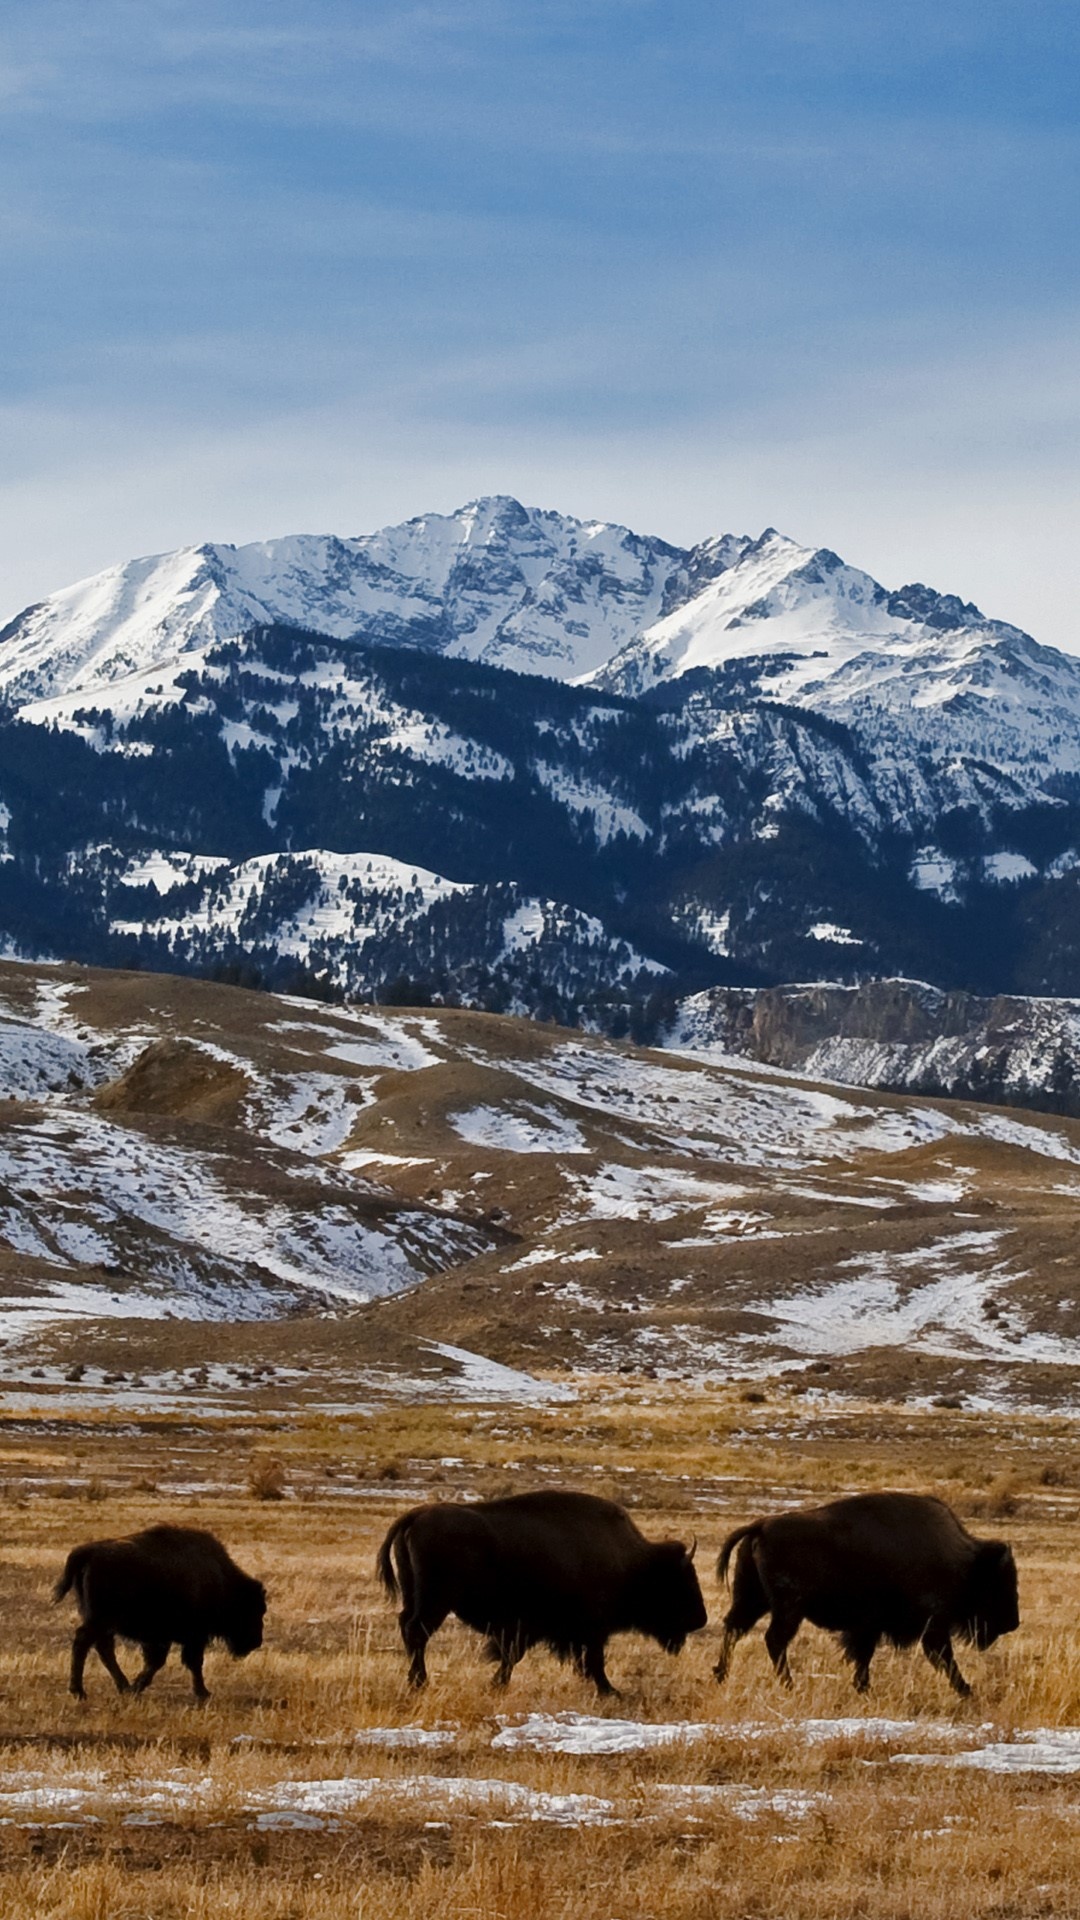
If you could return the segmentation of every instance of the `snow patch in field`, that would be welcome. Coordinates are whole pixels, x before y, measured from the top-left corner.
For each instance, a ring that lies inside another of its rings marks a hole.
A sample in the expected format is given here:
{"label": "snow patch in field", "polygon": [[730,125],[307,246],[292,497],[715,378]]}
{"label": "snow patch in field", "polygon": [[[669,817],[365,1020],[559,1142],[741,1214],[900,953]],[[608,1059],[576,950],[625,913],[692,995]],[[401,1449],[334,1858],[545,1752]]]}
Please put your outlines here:
{"label": "snow patch in field", "polygon": [[390,1749],[415,1749],[444,1750],[456,1744],[458,1730],[443,1727],[427,1728],[415,1724],[397,1727],[357,1729],[352,1736],[352,1745]]}
{"label": "snow patch in field", "polygon": [[301,1075],[266,1078],[245,1105],[262,1132],[277,1145],[315,1159],[336,1152],[348,1140],[359,1112],[375,1098],[364,1083],[347,1077],[310,1072]]}
{"label": "snow patch in field", "polygon": [[607,1163],[575,1182],[578,1203],[588,1218],[668,1220],[690,1208],[712,1205],[742,1197],[745,1189],[725,1182],[708,1180],[676,1169]]}
{"label": "snow patch in field", "polygon": [[30,1023],[0,1017],[0,1099],[34,1099],[58,1091],[69,1091],[98,1083],[107,1076],[101,1061],[92,1059],[84,1042]]}
{"label": "snow patch in field", "polygon": [[[984,1354],[1015,1361],[1076,1365],[1076,1341],[1027,1329],[999,1298],[1001,1287],[1016,1276],[1000,1263],[989,1263],[1002,1235],[995,1230],[951,1234],[928,1246],[904,1253],[874,1253],[840,1262],[836,1272],[855,1268],[855,1277],[748,1305],[746,1310],[772,1320],[778,1337],[795,1353],[835,1355],[860,1352],[874,1347],[917,1346],[926,1351],[961,1359]],[[982,1258],[988,1263],[978,1271],[969,1264]],[[994,1316],[984,1312],[988,1304],[996,1307]]]}
{"label": "snow patch in field", "polygon": [[891,1756],[897,1764],[932,1765],[1003,1774],[1034,1773],[1065,1775],[1080,1772],[1080,1728],[1037,1728],[1021,1733],[1013,1740],[991,1742],[982,1747],[953,1754],[902,1754]]}
{"label": "snow patch in field", "polygon": [[1000,1114],[986,1114],[979,1117],[973,1131],[983,1136],[1048,1158],[1080,1164],[1080,1149],[1073,1145],[1064,1134],[1049,1131],[1049,1129],[1017,1121]]}
{"label": "snow patch in field", "polygon": [[501,1364],[486,1357],[450,1344],[427,1340],[422,1343],[426,1348],[454,1362],[461,1370],[460,1390],[465,1397],[486,1400],[503,1400],[522,1405],[574,1401],[577,1396],[573,1387],[538,1380],[527,1373]]}
{"label": "snow patch in field", "polygon": [[[261,1831],[318,1827],[323,1819],[372,1812],[431,1809],[443,1815],[480,1818],[493,1823],[543,1822],[574,1827],[634,1823],[643,1818],[698,1817],[702,1812],[723,1808],[737,1818],[752,1819],[769,1812],[800,1819],[829,1796],[788,1789],[769,1790],[736,1783],[710,1785],[652,1782],[641,1806],[582,1792],[553,1793],[508,1779],[420,1774],[401,1776],[281,1780],[266,1787],[240,1793],[240,1810]],[[148,1825],[175,1814],[224,1812],[221,1786],[206,1776],[178,1775],[110,1781],[101,1769],[86,1769],[61,1786],[43,1773],[8,1774],[0,1795],[0,1822],[9,1823],[26,1814],[90,1824],[104,1812],[125,1809],[125,1825]]]}
{"label": "snow patch in field", "polygon": [[409,1025],[365,1013],[362,1038],[338,1041],[325,1049],[328,1056],[347,1064],[384,1071],[413,1072],[439,1064],[443,1056],[425,1045],[417,1025]]}
{"label": "snow patch in field", "polygon": [[965,1197],[967,1190],[962,1181],[946,1179],[931,1180],[907,1183],[904,1190],[911,1198],[931,1204],[956,1204]]}
{"label": "snow patch in field", "polygon": [[356,1149],[340,1155],[339,1163],[346,1172],[360,1171],[369,1166],[384,1166],[390,1168],[404,1169],[432,1165],[434,1160],[429,1156],[406,1156],[363,1149]]}
{"label": "snow patch in field", "polygon": [[867,1100],[861,1103],[793,1081],[789,1076],[745,1067],[735,1073],[722,1066],[674,1066],[605,1048],[570,1041],[529,1064],[529,1079],[536,1088],[602,1114],[608,1127],[617,1119],[635,1127],[668,1152],[748,1166],[804,1168],[825,1159],[846,1159],[870,1153],[894,1154],[916,1145],[932,1144],[963,1131],[955,1117],[927,1107],[893,1107]]}
{"label": "snow patch in field", "polygon": [[715,1723],[647,1723],[564,1711],[556,1714],[531,1713],[515,1724],[506,1716],[500,1716],[501,1729],[491,1742],[493,1750],[511,1751],[553,1752],[584,1755],[624,1753],[691,1743],[713,1737],[724,1730]]}
{"label": "snow patch in field", "polygon": [[490,1150],[534,1154],[581,1154],[588,1151],[584,1138],[576,1125],[556,1109],[522,1101],[511,1107],[479,1106],[447,1116],[450,1126],[468,1144]]}

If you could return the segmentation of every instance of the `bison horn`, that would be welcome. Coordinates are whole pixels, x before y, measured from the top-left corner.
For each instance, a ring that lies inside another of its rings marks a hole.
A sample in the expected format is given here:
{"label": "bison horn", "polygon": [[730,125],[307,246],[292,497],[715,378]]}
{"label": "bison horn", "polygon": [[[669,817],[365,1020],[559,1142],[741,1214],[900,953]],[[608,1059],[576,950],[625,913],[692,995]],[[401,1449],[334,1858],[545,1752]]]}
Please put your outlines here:
{"label": "bison horn", "polygon": [[692,1537],[692,1543],[689,1548],[685,1549],[688,1560],[693,1563],[696,1553],[698,1544],[696,1535]]}

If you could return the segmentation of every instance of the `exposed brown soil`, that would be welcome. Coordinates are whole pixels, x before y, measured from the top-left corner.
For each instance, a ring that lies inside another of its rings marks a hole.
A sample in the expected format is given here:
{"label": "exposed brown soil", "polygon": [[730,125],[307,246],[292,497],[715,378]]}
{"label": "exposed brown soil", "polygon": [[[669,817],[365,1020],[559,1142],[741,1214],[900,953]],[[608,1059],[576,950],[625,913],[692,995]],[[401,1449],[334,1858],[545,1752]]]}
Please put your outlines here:
{"label": "exposed brown soil", "polygon": [[116,1114],[165,1116],[190,1120],[219,1122],[234,1119],[250,1083],[246,1075],[235,1066],[219,1059],[188,1040],[167,1038],[153,1042],[123,1075],[96,1091],[93,1103],[102,1110]]}

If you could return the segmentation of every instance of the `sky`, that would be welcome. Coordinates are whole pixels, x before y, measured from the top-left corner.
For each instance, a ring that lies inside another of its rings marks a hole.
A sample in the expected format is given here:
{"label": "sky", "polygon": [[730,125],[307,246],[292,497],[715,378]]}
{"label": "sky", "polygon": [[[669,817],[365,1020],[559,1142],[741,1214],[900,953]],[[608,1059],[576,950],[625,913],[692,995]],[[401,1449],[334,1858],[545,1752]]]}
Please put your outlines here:
{"label": "sky", "polygon": [[919,578],[1080,653],[1080,360],[1080,7],[1058,0],[429,0],[5,0],[0,23],[0,620],[61,585],[137,553],[302,531],[355,533],[493,491],[688,544],[708,534],[776,526],[800,540],[831,547],[890,586]]}

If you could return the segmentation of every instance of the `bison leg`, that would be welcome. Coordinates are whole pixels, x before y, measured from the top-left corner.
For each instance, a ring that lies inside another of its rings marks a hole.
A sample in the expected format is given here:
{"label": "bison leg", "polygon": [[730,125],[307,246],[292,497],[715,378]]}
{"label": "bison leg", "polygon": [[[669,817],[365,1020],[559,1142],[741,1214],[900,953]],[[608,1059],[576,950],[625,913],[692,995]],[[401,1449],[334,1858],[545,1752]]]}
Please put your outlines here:
{"label": "bison leg", "polygon": [[748,1543],[744,1543],[736,1560],[733,1583],[732,1604],[724,1620],[724,1635],[719,1656],[713,1671],[718,1684],[726,1679],[735,1645],[770,1611],[769,1601],[764,1591],[753,1553]]}
{"label": "bison leg", "polygon": [[72,1645],[69,1690],[72,1695],[79,1699],[85,1698],[84,1674],[86,1660],[95,1640],[95,1633],[93,1628],[84,1623],[75,1630]]}
{"label": "bison leg", "polygon": [[871,1662],[878,1643],[879,1635],[873,1629],[848,1629],[841,1637],[845,1655],[854,1667],[854,1684],[856,1692],[865,1693],[869,1688]]}
{"label": "bison leg", "polygon": [[734,1649],[747,1629],[732,1625],[730,1615],[724,1624],[724,1634],[718,1658],[713,1670],[717,1683],[721,1684],[726,1680],[729,1670]]}
{"label": "bison leg", "polygon": [[418,1613],[411,1613],[403,1609],[399,1616],[399,1625],[405,1650],[410,1656],[408,1679],[410,1685],[418,1689],[423,1687],[427,1681],[425,1651],[428,1640],[446,1619],[448,1610],[430,1612],[425,1619]]}
{"label": "bison leg", "polygon": [[589,1643],[585,1648],[582,1669],[584,1676],[592,1681],[600,1697],[620,1697],[617,1690],[611,1683],[606,1673],[605,1660],[605,1641],[600,1640]]}
{"label": "bison leg", "polygon": [[777,1676],[784,1686],[790,1688],[793,1684],[787,1658],[787,1649],[801,1624],[801,1616],[774,1613],[765,1635],[765,1644]]}
{"label": "bison leg", "polygon": [[509,1683],[513,1670],[528,1649],[528,1641],[521,1632],[511,1628],[503,1631],[493,1630],[488,1637],[485,1650],[487,1656],[498,1662],[498,1668],[492,1683],[500,1689]]}
{"label": "bison leg", "polygon": [[519,1656],[515,1643],[508,1641],[497,1646],[498,1667],[493,1679],[493,1685],[498,1688],[504,1688],[508,1685]]}
{"label": "bison leg", "polygon": [[181,1661],[192,1677],[194,1696],[200,1704],[210,1697],[203,1678],[203,1663],[205,1652],[205,1642],[187,1644],[181,1648]]}
{"label": "bison leg", "polygon": [[955,1692],[962,1698],[970,1697],[972,1690],[960,1671],[955,1659],[951,1639],[947,1631],[931,1626],[923,1635],[921,1644],[927,1658],[935,1670],[942,1672]]}
{"label": "bison leg", "polygon": [[106,1670],[113,1680],[118,1692],[122,1694],[130,1691],[130,1683],[117,1661],[115,1654],[115,1639],[112,1633],[100,1630],[94,1637],[94,1646]]}
{"label": "bison leg", "polygon": [[132,1682],[132,1690],[136,1693],[142,1693],[148,1688],[155,1676],[166,1663],[170,1645],[166,1643],[142,1643],[142,1651],[144,1664],[142,1670]]}

